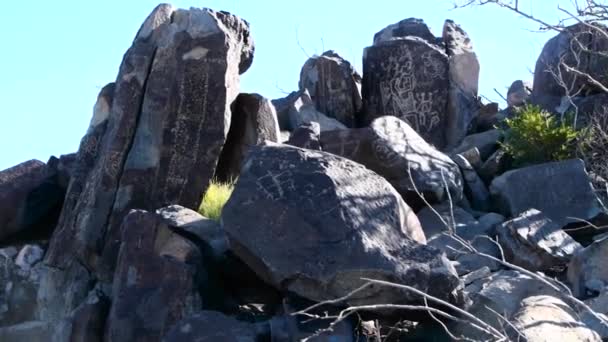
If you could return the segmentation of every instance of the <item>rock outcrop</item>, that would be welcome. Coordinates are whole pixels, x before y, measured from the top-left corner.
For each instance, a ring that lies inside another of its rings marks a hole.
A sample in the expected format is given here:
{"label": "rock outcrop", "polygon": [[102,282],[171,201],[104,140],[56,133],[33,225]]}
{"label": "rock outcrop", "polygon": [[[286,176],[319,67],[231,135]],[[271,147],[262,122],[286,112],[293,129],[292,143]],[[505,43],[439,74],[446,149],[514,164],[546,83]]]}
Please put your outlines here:
{"label": "rock outcrop", "polygon": [[[361,165],[327,153],[305,150],[287,146],[272,145],[253,148],[233,193],[222,214],[222,223],[230,238],[233,251],[270,284],[316,301],[342,297],[363,284],[362,276],[395,281],[429,291],[447,300],[458,302],[459,282],[453,269],[439,252],[424,245],[425,236],[415,215],[390,184]],[[384,288],[365,291],[347,299],[347,303],[358,304],[405,302],[417,300],[406,293]]]}

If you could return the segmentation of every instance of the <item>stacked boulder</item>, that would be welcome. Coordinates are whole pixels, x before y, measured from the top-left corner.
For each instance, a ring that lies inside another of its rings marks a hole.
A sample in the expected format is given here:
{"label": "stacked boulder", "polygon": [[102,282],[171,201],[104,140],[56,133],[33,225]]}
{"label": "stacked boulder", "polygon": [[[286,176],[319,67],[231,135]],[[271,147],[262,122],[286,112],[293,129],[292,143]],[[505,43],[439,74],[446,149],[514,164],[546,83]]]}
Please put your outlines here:
{"label": "stacked boulder", "polygon": [[[445,22],[442,37],[437,39],[420,19],[405,19],[375,34],[373,46],[365,49],[363,78],[333,50],[311,58],[301,68],[299,90],[284,98],[272,101],[258,94],[238,94],[239,77],[252,63],[254,47],[247,22],[229,13],[203,9],[183,10],[160,4],[146,19],[124,57],[116,82],[106,85],[99,94],[90,125],[76,154],[53,158],[47,163],[32,160],[0,172],[0,341],[44,340],[53,341],[291,341],[314,337],[318,341],[359,341],[361,335],[371,340],[390,331],[398,339],[448,339],[442,327],[471,340],[564,338],[574,341],[597,341],[608,336],[606,303],[608,239],[598,231],[588,231],[584,225],[605,222],[607,214],[597,198],[582,160],[558,161],[513,169],[500,144],[502,130],[489,128],[517,111],[499,113],[497,105],[480,106],[477,97],[479,66],[468,35],[451,20]],[[211,180],[235,181],[234,189],[217,222],[196,212]],[[514,82],[507,99],[510,110],[534,100],[524,82]],[[534,92],[547,88],[541,79],[535,79]],[[397,323],[411,322],[411,329],[391,329]]]}

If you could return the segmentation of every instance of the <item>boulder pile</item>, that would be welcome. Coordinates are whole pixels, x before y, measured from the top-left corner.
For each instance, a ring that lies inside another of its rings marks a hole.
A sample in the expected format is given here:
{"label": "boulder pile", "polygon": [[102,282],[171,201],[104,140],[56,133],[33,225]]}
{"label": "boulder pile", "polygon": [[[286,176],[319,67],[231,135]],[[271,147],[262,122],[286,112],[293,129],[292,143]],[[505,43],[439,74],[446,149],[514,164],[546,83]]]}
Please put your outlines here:
{"label": "boulder pile", "polygon": [[[507,109],[482,103],[477,95],[479,66],[469,35],[453,21],[446,20],[441,37],[435,37],[423,20],[409,18],[380,30],[363,54],[363,76],[334,50],[310,58],[301,69],[298,89],[282,100],[239,92],[239,78],[253,63],[254,43],[248,22],[224,11],[158,5],[146,19],[125,54],[116,81],[101,89],[90,124],[77,152],[44,162],[31,160],[0,172],[0,341],[282,341],[367,341],[426,340],[448,340],[451,335],[474,340],[597,341],[608,338],[608,239],[601,229],[587,229],[608,224],[608,214],[597,195],[583,160],[574,159],[514,168],[500,145],[504,131],[493,128],[527,102],[550,103],[559,90],[537,70],[533,84],[516,80],[509,91]],[[234,182],[234,189],[217,222],[196,212],[212,181]],[[538,62],[552,61],[564,38],[561,34],[549,42]]]}

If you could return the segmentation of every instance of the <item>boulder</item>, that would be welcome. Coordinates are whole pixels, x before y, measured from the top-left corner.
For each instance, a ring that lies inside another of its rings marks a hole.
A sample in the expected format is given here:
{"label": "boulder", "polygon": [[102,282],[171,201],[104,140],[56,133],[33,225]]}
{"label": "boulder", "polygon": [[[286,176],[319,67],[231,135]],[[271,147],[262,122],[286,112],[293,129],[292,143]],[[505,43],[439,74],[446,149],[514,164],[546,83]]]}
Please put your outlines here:
{"label": "boulder", "polygon": [[300,96],[296,98],[294,102],[291,103],[288,113],[289,123],[289,130],[293,130],[305,123],[317,122],[320,126],[321,131],[335,130],[340,129],[346,129],[347,127],[339,121],[324,114],[316,109],[315,104],[311,98],[307,90],[303,90]]}
{"label": "boulder", "polygon": [[51,341],[53,334],[52,327],[47,322],[39,321],[29,321],[18,324],[9,326],[0,326],[0,340],[4,342],[41,341]]}
{"label": "boulder", "polygon": [[464,192],[472,208],[476,210],[485,211],[489,210],[491,202],[490,199],[490,194],[486,186],[472,165],[462,155],[458,154],[451,159],[459,166],[464,180]]}
{"label": "boulder", "polygon": [[448,77],[449,87],[447,113],[447,125],[446,140],[448,146],[457,146],[467,134],[471,127],[480,106],[477,98],[480,66],[469,36],[460,26],[451,20],[446,20],[444,24],[442,36],[446,49],[448,57]]}
{"label": "boulder", "polygon": [[40,281],[40,270],[41,266],[40,261],[44,252],[38,245],[26,245],[17,253],[16,249],[11,247],[0,249],[0,265],[2,265],[2,272],[0,272],[0,326],[9,326],[33,320],[37,320],[36,314],[37,304],[37,293]]}
{"label": "boulder", "polygon": [[420,202],[417,192],[423,193],[430,202],[439,202],[447,198],[446,184],[453,201],[457,202],[463,197],[463,183],[462,176],[458,167],[449,157],[433,148],[405,122],[395,117],[385,116],[374,120],[368,128],[329,132],[322,133],[321,138],[322,150],[342,156],[362,164],[387,179],[412,206],[419,206],[416,202]]}
{"label": "boulder", "polygon": [[561,74],[562,81],[572,89],[584,95],[601,92],[586,78],[566,69],[562,63],[590,76],[602,84],[607,84],[608,76],[605,71],[608,67],[608,58],[601,53],[596,53],[608,50],[608,39],[604,34],[607,28],[598,22],[592,25],[598,25],[599,29],[591,29],[581,22],[568,27],[547,42],[537,60],[534,73],[533,97],[548,96],[562,97],[566,95],[565,90],[555,78],[553,74]]}
{"label": "boulder", "polygon": [[269,100],[258,94],[247,94],[243,93],[238,95],[232,106],[232,113],[230,127],[216,170],[215,175],[216,179],[220,181],[227,182],[236,179],[239,175],[242,164],[250,147],[254,145],[260,144],[266,140],[274,142],[280,142],[280,132],[276,112],[272,104]]}
{"label": "boulder", "polygon": [[61,188],[54,180],[52,170],[44,163],[37,160],[30,160],[0,172],[0,241],[4,241],[11,237],[15,239],[18,234],[23,239],[29,239],[23,235],[39,235],[41,229],[45,235],[54,228],[57,217],[62,204],[65,193],[65,188]]}
{"label": "boulder", "polygon": [[320,125],[316,122],[310,122],[300,126],[294,130],[289,138],[285,143],[297,147],[304,148],[314,150],[321,150],[320,139]]}
{"label": "boulder", "polygon": [[[269,145],[253,149],[233,192],[222,213],[222,224],[229,236],[231,249],[251,267],[260,277],[277,288],[289,291],[315,301],[340,298],[363,284],[362,277],[390,280],[416,287],[453,302],[459,302],[459,282],[454,270],[440,252],[424,245],[426,239],[416,216],[390,184],[373,172],[361,165],[329,153],[301,149],[284,145]],[[397,303],[421,299],[406,293],[388,288],[375,288],[360,293],[348,299],[347,304]]]}
{"label": "boulder", "polygon": [[462,230],[466,230],[466,226],[471,226],[477,223],[477,222],[473,216],[463,209],[459,207],[453,207],[448,204],[440,204],[430,208],[428,206],[417,212],[417,216],[427,239],[430,239],[434,236],[443,232],[458,232]]}
{"label": "boulder", "polygon": [[285,97],[271,100],[272,105],[274,106],[276,111],[279,124],[281,131],[289,131],[293,130],[290,123],[289,114],[290,109],[294,102],[300,98],[304,91],[299,89],[298,91],[294,91],[286,95]]}
{"label": "boulder", "polygon": [[[399,27],[413,27],[408,22],[404,26],[399,23],[376,34],[373,46],[365,48],[363,58],[363,77],[362,90],[364,115],[362,119],[364,124],[368,124],[380,116],[389,115],[395,116],[406,122],[428,142],[441,150],[447,145],[447,124],[446,111],[448,103],[449,82],[448,67],[448,55],[443,47],[432,42],[409,34],[408,30]],[[415,23],[416,31],[427,26],[422,23]]]}
{"label": "boulder", "polygon": [[[473,303],[467,311],[485,322],[502,331],[505,323],[504,319],[509,320],[519,309],[519,305],[524,299],[532,296],[545,295],[559,297],[558,293],[548,285],[534,278],[516,271],[504,270],[492,274],[490,277],[484,278],[474,282],[466,288]],[[466,324],[456,324],[452,333],[461,334],[467,337],[476,340],[489,337],[488,336]],[[496,313],[502,315],[501,319]]]}
{"label": "boulder", "polygon": [[361,109],[362,104],[361,91],[361,77],[350,63],[333,51],[330,50],[325,52],[320,56],[314,56],[308,59],[301,70],[299,84],[299,89],[308,91],[316,109],[320,112],[325,114],[329,117],[337,120],[348,127],[354,127],[357,123],[357,116]]}
{"label": "boulder", "polygon": [[507,260],[514,264],[532,271],[546,271],[554,267],[566,265],[575,254],[580,251],[583,247],[573,239],[555,223],[541,212],[535,209],[530,209],[511,220],[506,222],[497,228],[498,240],[502,247]]}
{"label": "boulder", "polygon": [[432,44],[436,43],[437,39],[422,19],[414,18],[408,18],[396,23],[388,26],[375,34],[373,44],[378,45],[382,43],[394,40],[398,40],[410,36],[418,37]]}
{"label": "boulder", "polygon": [[487,160],[499,147],[499,143],[502,139],[503,133],[496,129],[491,129],[493,130],[488,130],[481,133],[478,133],[466,136],[459,146],[458,146],[451,151],[452,154],[459,154],[474,148],[478,149],[482,160]]}
{"label": "boulder", "polygon": [[213,342],[217,341],[228,342],[251,342],[258,341],[258,332],[259,328],[254,324],[238,320],[215,311],[201,311],[181,320],[172,327],[164,336],[163,341],[170,342],[195,341],[202,342]]}
{"label": "boulder", "polygon": [[587,174],[583,161],[578,159],[546,163],[509,171],[494,179],[490,187],[491,194],[495,199],[495,204],[500,213],[509,217],[515,217],[531,208],[539,210],[558,226],[562,227],[569,223],[592,219],[602,212]]}
{"label": "boulder", "polygon": [[494,178],[500,175],[506,171],[511,162],[510,157],[503,149],[499,149],[490,156],[481,166],[478,171],[479,176],[483,179],[486,184],[490,184]]}
{"label": "boulder", "polygon": [[595,242],[580,251],[573,257],[568,266],[568,280],[572,286],[574,295],[580,297],[595,293],[601,292],[604,288],[608,286],[608,265],[606,261],[608,257],[608,238]]}
{"label": "boulder", "polygon": [[53,341],[61,341],[80,342],[97,341],[101,340],[104,334],[104,330],[110,304],[109,300],[102,293],[101,289],[94,288],[83,302],[59,323],[53,325]]}
{"label": "boulder", "polygon": [[507,102],[508,106],[513,107],[518,107],[526,104],[530,97],[532,92],[533,86],[531,82],[519,80],[515,80],[511,85],[508,90],[507,95]]}
{"label": "boulder", "polygon": [[[45,259],[53,274],[62,269],[64,275],[56,274],[55,280],[76,277],[77,269],[84,267],[91,272],[91,276],[107,285],[111,283],[120,243],[120,225],[130,209],[154,210],[169,203],[178,204],[190,208],[198,208],[203,194],[214,174],[230,123],[230,105],[239,93],[239,75],[247,70],[253,59],[253,43],[247,22],[226,12],[192,8],[188,10],[176,9],[164,3],[158,6],[146,19],[124,57],[115,85],[104,88],[98,99],[88,132],[81,142],[75,167],[75,171],[60,220]],[[61,311],[71,311],[82,299],[66,292],[51,290],[63,286],[49,279],[48,293],[59,293],[71,307]],[[61,308],[63,304],[57,303],[53,308]]]}
{"label": "boulder", "polygon": [[122,238],[112,292],[112,303],[107,320],[106,341],[133,341],[137,340],[158,341],[167,333],[171,326],[189,315],[201,309],[197,280],[202,257],[197,247],[190,241],[171,231],[158,215],[140,210],[133,210],[125,218],[122,228]]}
{"label": "boulder", "polygon": [[523,339],[530,342],[568,341],[577,342],[598,342],[602,341],[599,335],[581,322],[578,314],[563,301],[557,298],[545,295],[528,297],[523,300],[518,311],[513,317],[511,321],[513,325],[510,332],[511,337],[515,340]]}

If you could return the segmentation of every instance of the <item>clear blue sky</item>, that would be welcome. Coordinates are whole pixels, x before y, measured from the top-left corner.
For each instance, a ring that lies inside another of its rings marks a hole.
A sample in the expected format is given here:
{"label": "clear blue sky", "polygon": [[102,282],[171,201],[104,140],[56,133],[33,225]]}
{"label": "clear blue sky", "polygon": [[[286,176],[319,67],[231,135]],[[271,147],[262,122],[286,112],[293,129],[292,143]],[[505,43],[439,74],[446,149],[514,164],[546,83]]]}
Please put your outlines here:
{"label": "clear blue sky", "polygon": [[[75,151],[88,125],[97,93],[105,84],[114,80],[123,54],[129,46],[140,24],[158,2],[147,0],[122,1],[114,0],[73,0],[55,1],[40,0],[36,1],[9,1],[3,4],[0,16],[0,30],[2,37],[0,59],[0,170],[32,158],[46,161],[50,155],[58,155]],[[493,87],[504,93],[509,84],[516,79],[533,79],[530,73],[544,42],[554,34],[531,32],[538,27],[510,12],[487,6],[452,11],[452,0],[375,0],[371,1],[319,0],[296,1],[276,0],[218,0],[196,1],[177,0],[172,3],[179,7],[197,6],[229,11],[249,21],[256,44],[253,67],[242,77],[241,92],[257,92],[269,98],[282,97],[282,91],[296,90],[300,68],[307,58],[302,48],[311,55],[331,48],[350,61],[361,71],[362,49],[371,44],[374,33],[388,25],[410,16],[424,19],[436,35],[440,35],[444,20],[450,18],[461,24],[471,37],[481,65],[480,93],[494,100],[498,100]],[[525,6],[544,18],[558,18],[557,1],[522,0]],[[301,47],[297,43],[296,30]]]}

